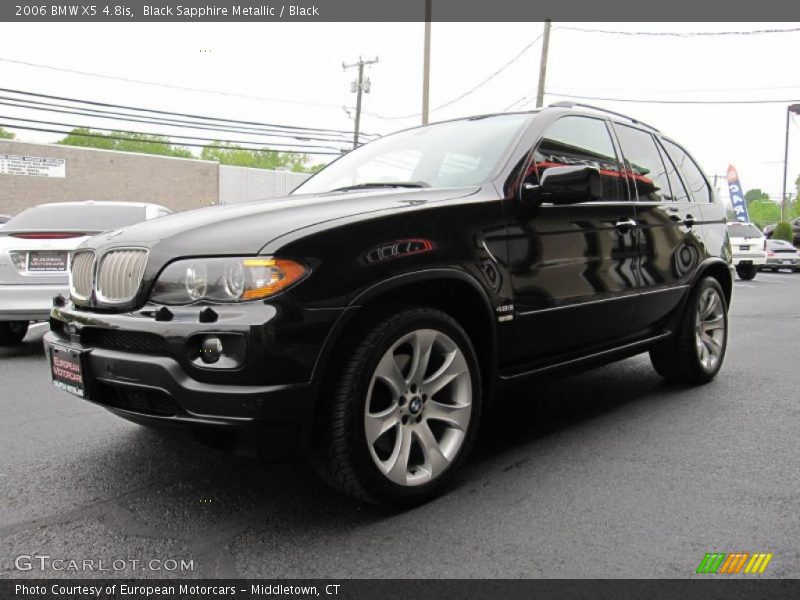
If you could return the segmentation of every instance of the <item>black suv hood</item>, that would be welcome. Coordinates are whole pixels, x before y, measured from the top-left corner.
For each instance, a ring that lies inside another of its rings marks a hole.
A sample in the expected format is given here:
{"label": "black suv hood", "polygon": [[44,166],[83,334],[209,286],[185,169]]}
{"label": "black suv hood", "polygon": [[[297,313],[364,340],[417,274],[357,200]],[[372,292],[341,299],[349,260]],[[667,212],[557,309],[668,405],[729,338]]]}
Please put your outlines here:
{"label": "black suv hood", "polygon": [[103,250],[109,247],[133,246],[157,249],[161,253],[173,256],[224,255],[255,255],[271,241],[284,235],[316,225],[343,220],[366,218],[389,212],[417,209],[434,202],[464,197],[475,193],[479,187],[444,189],[377,189],[319,195],[299,195],[232,205],[214,206],[165,216],[92,238],[84,245]]}

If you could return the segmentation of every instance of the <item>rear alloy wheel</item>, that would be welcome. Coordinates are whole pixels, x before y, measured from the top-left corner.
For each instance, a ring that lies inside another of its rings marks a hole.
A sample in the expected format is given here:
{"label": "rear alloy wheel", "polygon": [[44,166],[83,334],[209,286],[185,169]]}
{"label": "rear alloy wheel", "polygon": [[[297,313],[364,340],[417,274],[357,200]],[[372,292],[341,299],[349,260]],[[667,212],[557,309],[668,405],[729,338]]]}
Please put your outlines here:
{"label": "rear alloy wheel", "polygon": [[738,275],[741,280],[750,280],[754,279],[757,273],[757,269],[755,265],[741,265],[736,266],[736,271]]}
{"label": "rear alloy wheel", "polygon": [[428,501],[447,487],[472,444],[480,411],[481,390],[476,357],[470,340],[458,323],[446,314],[432,309],[419,308],[404,311],[381,321],[357,345],[343,371],[324,420],[317,463],[326,479],[344,491],[360,499],[377,503],[409,506]]}
{"label": "rear alloy wheel", "polygon": [[25,337],[27,333],[29,325],[29,321],[4,321],[0,323],[0,346],[15,345],[20,344]]}
{"label": "rear alloy wheel", "polygon": [[718,281],[711,277],[705,277],[692,292],[687,303],[679,328],[670,339],[651,350],[650,355],[654,367],[659,374],[669,380],[697,384],[707,382],[714,378],[721,367],[726,351],[728,327],[727,304],[724,293]]}

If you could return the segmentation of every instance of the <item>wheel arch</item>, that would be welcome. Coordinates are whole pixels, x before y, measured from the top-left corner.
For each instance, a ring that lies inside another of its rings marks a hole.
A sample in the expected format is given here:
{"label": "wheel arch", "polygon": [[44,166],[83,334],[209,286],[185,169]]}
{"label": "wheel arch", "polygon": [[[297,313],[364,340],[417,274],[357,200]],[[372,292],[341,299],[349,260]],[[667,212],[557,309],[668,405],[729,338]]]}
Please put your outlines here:
{"label": "wheel arch", "polygon": [[438,268],[402,274],[380,282],[362,291],[352,299],[326,340],[314,368],[312,378],[317,389],[325,389],[330,369],[343,345],[361,335],[377,316],[396,307],[412,305],[426,306],[443,311],[455,319],[467,333],[473,343],[479,362],[486,400],[491,398],[497,378],[497,332],[494,321],[494,312],[488,294],[476,279],[464,271],[453,268]]}
{"label": "wheel arch", "polygon": [[725,295],[726,304],[729,305],[732,297],[733,283],[733,278],[730,265],[721,259],[710,259],[701,264],[696,273],[691,286],[692,290],[704,277],[709,276],[714,277],[719,283],[722,288]]}

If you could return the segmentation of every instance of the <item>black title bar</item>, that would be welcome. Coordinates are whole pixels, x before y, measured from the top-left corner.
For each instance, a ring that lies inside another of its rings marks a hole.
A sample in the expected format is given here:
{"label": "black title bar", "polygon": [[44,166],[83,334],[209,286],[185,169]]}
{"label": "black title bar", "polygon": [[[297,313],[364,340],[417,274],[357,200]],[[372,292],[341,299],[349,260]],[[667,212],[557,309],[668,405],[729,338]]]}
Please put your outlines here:
{"label": "black title bar", "polygon": [[[121,0],[114,2],[86,0],[3,0],[0,4],[0,21],[19,22],[338,22],[402,22],[425,21],[425,0],[313,0],[293,2],[277,2],[237,0],[156,0],[148,3],[137,0]],[[797,8],[793,2],[785,0],[733,1],[722,3],[712,0],[672,0],[659,2],[650,0],[552,0],[548,2],[537,0],[431,0],[431,21],[456,22],[538,22],[548,19],[565,22],[590,21],[676,21],[699,22],[790,21],[797,18]]]}
{"label": "black title bar", "polygon": [[22,579],[0,580],[0,597],[4,600],[240,600],[481,600],[543,600],[554,598],[561,600],[660,600],[664,599],[699,600],[719,599],[734,600],[800,598],[800,580],[765,580],[736,576],[721,578],[712,575],[690,580],[412,580],[208,580],[60,579]]}

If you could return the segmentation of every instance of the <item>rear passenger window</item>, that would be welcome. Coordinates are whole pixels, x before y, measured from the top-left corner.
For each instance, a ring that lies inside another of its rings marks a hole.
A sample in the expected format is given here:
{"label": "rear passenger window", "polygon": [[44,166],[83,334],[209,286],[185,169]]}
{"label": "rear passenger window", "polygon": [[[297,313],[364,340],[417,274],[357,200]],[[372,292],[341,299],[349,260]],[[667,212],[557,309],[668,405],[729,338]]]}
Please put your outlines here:
{"label": "rear passenger window", "polygon": [[693,159],[681,148],[675,144],[667,140],[663,140],[664,146],[668,154],[679,170],[682,174],[685,181],[695,202],[712,202],[713,198],[710,187],[704,175]]}
{"label": "rear passenger window", "polygon": [[621,165],[618,159],[610,133],[604,120],[580,116],[566,116],[555,121],[548,129],[536,148],[533,162],[528,169],[525,178],[526,182],[537,184],[541,176],[548,168],[561,166],[586,165],[597,167],[601,173],[603,188],[603,200],[619,200],[627,197],[623,193],[621,182]]}
{"label": "rear passenger window", "polygon": [[669,183],[666,168],[653,138],[651,134],[642,130],[616,123],[614,127],[620,142],[621,148],[626,161],[626,176],[635,192],[639,201],[659,201],[672,200],[673,196]]}
{"label": "rear passenger window", "polygon": [[690,202],[690,197],[682,181],[679,173],[672,161],[666,154],[663,148],[659,147],[659,151],[661,155],[662,160],[665,165],[668,178],[672,192],[672,200],[679,202]]}

